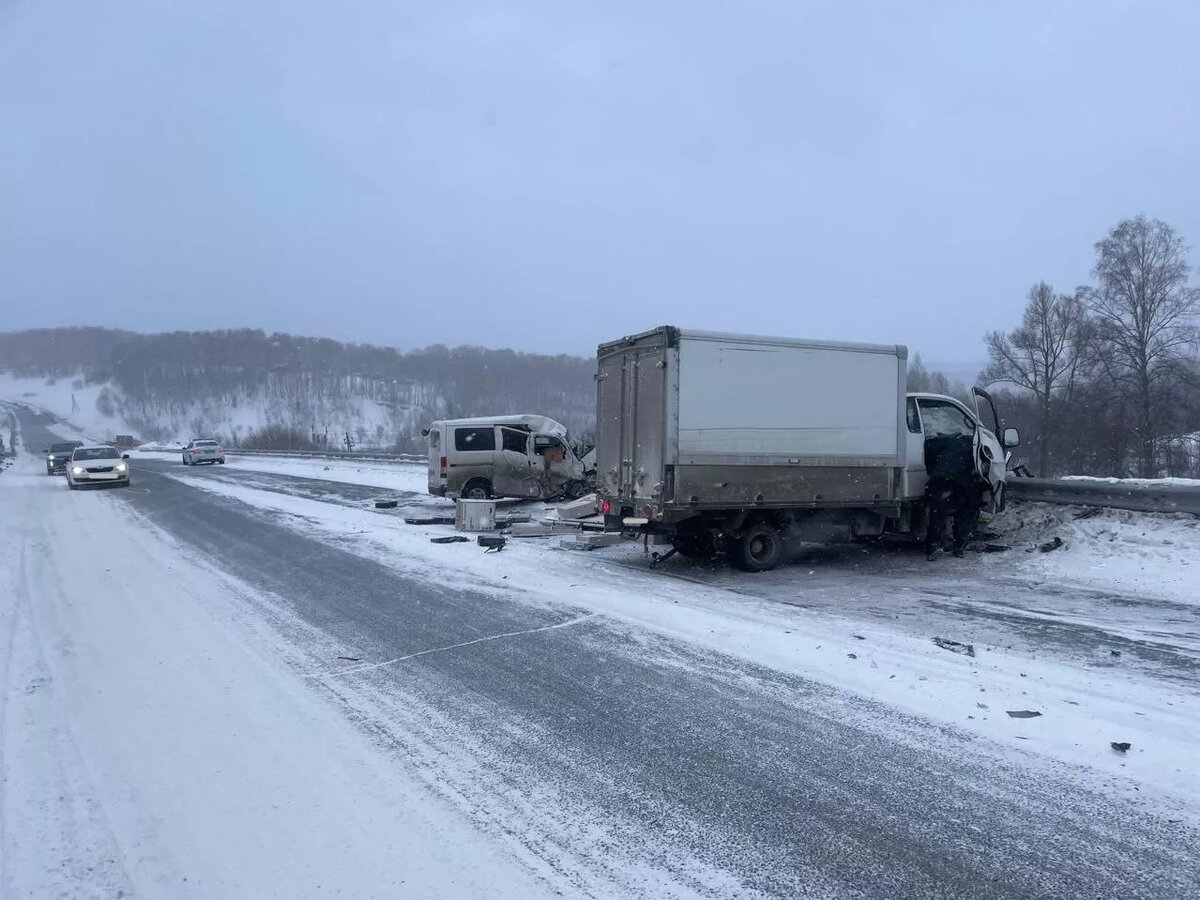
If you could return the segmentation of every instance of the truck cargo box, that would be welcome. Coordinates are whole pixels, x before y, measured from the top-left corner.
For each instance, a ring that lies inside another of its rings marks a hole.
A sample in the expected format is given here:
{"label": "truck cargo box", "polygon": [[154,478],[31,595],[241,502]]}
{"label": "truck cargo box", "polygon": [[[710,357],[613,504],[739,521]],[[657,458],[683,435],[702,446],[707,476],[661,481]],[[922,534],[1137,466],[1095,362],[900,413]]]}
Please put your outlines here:
{"label": "truck cargo box", "polygon": [[671,520],[699,510],[741,505],[762,506],[885,506],[893,503],[906,455],[905,393],[907,352],[905,346],[855,344],[688,331],[667,326],[600,345],[597,362],[597,464],[600,495],[650,517]]}

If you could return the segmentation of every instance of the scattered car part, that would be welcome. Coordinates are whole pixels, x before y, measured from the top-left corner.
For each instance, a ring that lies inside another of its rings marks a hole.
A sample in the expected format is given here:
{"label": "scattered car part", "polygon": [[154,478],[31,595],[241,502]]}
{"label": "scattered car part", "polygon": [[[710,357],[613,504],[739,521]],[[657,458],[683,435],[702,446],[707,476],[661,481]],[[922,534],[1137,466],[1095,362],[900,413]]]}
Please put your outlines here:
{"label": "scattered car part", "polygon": [[960,642],[934,636],[931,640],[939,647],[946,650],[971,657],[975,657],[975,652],[973,644]]}

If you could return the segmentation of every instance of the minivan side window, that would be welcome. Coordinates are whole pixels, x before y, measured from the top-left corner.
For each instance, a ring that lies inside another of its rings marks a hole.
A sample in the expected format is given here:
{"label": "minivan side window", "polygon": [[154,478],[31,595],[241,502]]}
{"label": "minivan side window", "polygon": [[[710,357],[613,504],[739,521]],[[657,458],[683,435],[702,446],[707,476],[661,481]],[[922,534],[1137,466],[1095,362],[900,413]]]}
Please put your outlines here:
{"label": "minivan side window", "polygon": [[478,428],[455,428],[455,450],[460,451],[492,451],[496,450],[495,429],[491,426]]}
{"label": "minivan side window", "polygon": [[501,428],[502,445],[502,449],[506,451],[510,451],[523,454],[527,453],[529,433],[523,431],[507,428]]}

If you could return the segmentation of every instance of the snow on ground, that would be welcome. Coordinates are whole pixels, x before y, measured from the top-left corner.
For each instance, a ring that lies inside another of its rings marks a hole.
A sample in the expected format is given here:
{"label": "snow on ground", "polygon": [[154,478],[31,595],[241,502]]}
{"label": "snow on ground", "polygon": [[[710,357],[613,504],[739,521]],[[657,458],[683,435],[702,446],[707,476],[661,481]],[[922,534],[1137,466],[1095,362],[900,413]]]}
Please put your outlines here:
{"label": "snow on ground", "polygon": [[1062,476],[1062,480],[1086,481],[1118,485],[1145,486],[1177,486],[1200,487],[1200,479],[1195,479],[1175,477],[1168,477],[1151,479],[1141,478],[1128,478],[1106,477],[1079,475]]}
{"label": "snow on ground", "polygon": [[[1027,759],[1034,755],[1084,768],[1107,790],[1145,799],[1151,793],[1183,815],[1200,818],[1200,771],[1194,764],[1194,748],[1200,740],[1193,688],[1144,676],[1134,670],[1095,669],[1048,654],[1018,652],[1000,646],[981,648],[974,658],[942,650],[927,637],[906,633],[888,624],[853,621],[837,614],[802,608],[805,568],[793,569],[789,586],[768,599],[695,580],[672,579],[645,567],[613,565],[613,558],[641,554],[630,545],[590,554],[558,551],[558,540],[513,539],[501,554],[484,554],[473,544],[432,545],[429,538],[450,529],[406,526],[400,518],[214,479],[193,478],[181,472],[167,475],[280,515],[279,523],[311,535],[315,530],[347,549],[427,580],[462,586],[464,579],[527,602],[549,604],[569,599],[572,605],[779,670],[798,674],[978,735]],[[1147,565],[1133,588],[1152,586],[1174,592],[1186,573],[1165,563],[1166,575]],[[1132,740],[1137,752],[1122,757],[1108,748],[1112,740]],[[1028,562],[1024,554],[1004,569],[1053,565],[1053,559]],[[1037,719],[1012,719],[1005,710],[1044,710]],[[854,583],[843,584],[844,602],[857,603]]]}
{"label": "snow on ground", "polygon": [[[1013,505],[1003,519],[1004,538],[1025,552],[1018,559],[1018,569],[1054,580],[1136,597],[1162,599],[1200,607],[1200,518],[1186,514],[1156,514],[1106,509],[1099,510],[1031,503]],[[1041,553],[1039,545],[1057,538],[1063,541],[1061,548]]]}
{"label": "snow on ground", "polygon": [[255,601],[250,589],[194,560],[108,492],[69,493],[60,479],[40,475],[38,458],[26,454],[0,476],[0,574],[0,830],[0,897],[453,897],[550,895],[533,860],[492,842],[430,797],[425,789],[285,664],[279,643],[246,613]]}
{"label": "snow on ground", "polygon": [[226,468],[237,471],[278,473],[298,477],[340,481],[344,483],[378,487],[392,490],[419,493],[426,492],[428,483],[425,465],[401,462],[342,460],[328,460],[301,458],[229,455]]}
{"label": "snow on ground", "polygon": [[[232,453],[227,455],[225,469],[229,471],[257,472],[375,487],[388,490],[423,494],[427,489],[427,472],[424,464],[403,461],[332,459],[261,455],[243,456]],[[138,448],[135,455],[139,458],[156,459],[180,463],[180,452],[165,449],[160,445],[145,445],[147,448]]]}

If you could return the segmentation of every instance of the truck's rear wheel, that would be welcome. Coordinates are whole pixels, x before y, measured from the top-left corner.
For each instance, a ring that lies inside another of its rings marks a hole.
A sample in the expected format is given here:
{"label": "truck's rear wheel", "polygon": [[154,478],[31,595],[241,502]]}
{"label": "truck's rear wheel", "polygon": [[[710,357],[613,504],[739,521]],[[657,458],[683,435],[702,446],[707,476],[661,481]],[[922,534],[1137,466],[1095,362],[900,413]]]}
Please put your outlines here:
{"label": "truck's rear wheel", "polygon": [[781,534],[772,524],[761,522],[750,526],[743,534],[732,542],[732,560],[737,567],[746,571],[757,572],[766,571],[774,568],[782,561],[784,554],[784,542]]}
{"label": "truck's rear wheel", "polygon": [[492,498],[492,485],[487,479],[471,479],[464,487],[460,494],[461,499],[480,500],[485,500]]}

